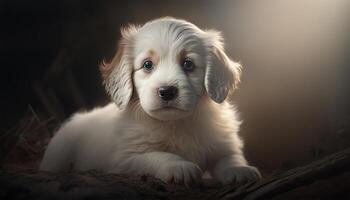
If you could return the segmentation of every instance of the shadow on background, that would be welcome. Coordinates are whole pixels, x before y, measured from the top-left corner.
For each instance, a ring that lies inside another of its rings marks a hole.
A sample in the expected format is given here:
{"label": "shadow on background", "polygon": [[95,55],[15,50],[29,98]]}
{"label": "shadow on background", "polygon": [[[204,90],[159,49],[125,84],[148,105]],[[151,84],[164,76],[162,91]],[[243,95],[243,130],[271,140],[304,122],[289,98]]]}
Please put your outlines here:
{"label": "shadow on background", "polygon": [[245,140],[247,157],[254,164],[267,171],[283,167],[291,167],[346,147],[350,145],[350,82],[348,78],[350,71],[350,3],[346,0],[279,1],[275,0],[259,1],[163,1],[159,0],[141,1],[68,1],[17,1],[0,1],[0,13],[2,22],[0,42],[1,80],[1,100],[0,126],[3,131],[9,128],[23,115],[29,104],[44,117],[55,117],[61,121],[77,110],[89,109],[97,105],[102,105],[110,101],[104,92],[97,66],[104,58],[109,59],[115,52],[120,27],[129,23],[142,23],[161,16],[172,16],[188,20],[202,28],[212,28],[222,31],[225,38],[226,49],[231,58],[243,64],[243,81],[240,88],[232,98],[239,110],[243,121],[241,135]]}

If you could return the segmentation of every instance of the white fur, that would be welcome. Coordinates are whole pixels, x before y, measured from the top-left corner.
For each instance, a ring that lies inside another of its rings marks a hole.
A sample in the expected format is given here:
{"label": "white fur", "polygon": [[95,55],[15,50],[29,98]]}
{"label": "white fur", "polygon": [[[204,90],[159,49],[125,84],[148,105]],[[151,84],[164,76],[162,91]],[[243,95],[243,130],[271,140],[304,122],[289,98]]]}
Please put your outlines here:
{"label": "white fur", "polygon": [[[212,30],[204,31],[187,21],[170,18],[162,18],[147,23],[141,27],[132,26],[122,31],[122,40],[117,54],[111,63],[106,65],[111,70],[103,76],[107,91],[115,102],[104,107],[95,109],[89,112],[76,114],[60,128],[48,146],[41,164],[41,170],[56,171],[63,171],[71,169],[84,170],[95,169],[103,172],[124,173],[135,175],[149,174],[168,182],[182,183],[188,185],[201,179],[202,172],[209,171],[212,176],[223,183],[242,182],[259,179],[260,175],[257,169],[248,165],[242,152],[242,142],[238,135],[240,122],[237,118],[235,108],[225,100],[229,92],[235,89],[239,81],[240,65],[230,60],[224,52],[222,38],[218,32]],[[178,86],[179,92],[177,99],[167,102],[162,101],[156,92],[158,88],[166,85]],[[196,65],[193,72],[185,72],[181,66],[181,55],[191,60]],[[149,73],[142,68],[144,59],[152,59],[155,68]]]}

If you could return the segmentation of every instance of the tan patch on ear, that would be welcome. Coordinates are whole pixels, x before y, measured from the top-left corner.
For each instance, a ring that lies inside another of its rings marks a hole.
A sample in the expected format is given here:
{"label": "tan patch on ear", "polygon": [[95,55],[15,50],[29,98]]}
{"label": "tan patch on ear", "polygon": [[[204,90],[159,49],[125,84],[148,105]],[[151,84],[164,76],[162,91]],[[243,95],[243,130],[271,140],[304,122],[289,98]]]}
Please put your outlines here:
{"label": "tan patch on ear", "polygon": [[100,64],[99,69],[101,73],[102,78],[104,81],[108,78],[120,61],[123,54],[124,49],[125,47],[125,43],[124,39],[122,39],[119,41],[118,48],[117,52],[110,63],[106,63],[105,60]]}

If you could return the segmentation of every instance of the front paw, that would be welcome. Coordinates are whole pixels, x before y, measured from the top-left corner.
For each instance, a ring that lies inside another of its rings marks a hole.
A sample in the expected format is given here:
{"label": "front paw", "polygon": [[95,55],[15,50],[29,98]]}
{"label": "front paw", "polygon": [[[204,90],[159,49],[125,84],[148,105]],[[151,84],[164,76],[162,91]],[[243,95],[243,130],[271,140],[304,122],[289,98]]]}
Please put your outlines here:
{"label": "front paw", "polygon": [[257,168],[250,166],[229,166],[220,171],[217,177],[221,183],[225,184],[236,183],[240,184],[259,180],[261,179],[261,175]]}
{"label": "front paw", "polygon": [[185,161],[176,161],[178,162],[173,162],[164,164],[158,171],[154,177],[158,178],[167,183],[184,184],[188,187],[189,186],[197,183],[201,180],[202,172],[200,168],[195,164],[191,162]]}

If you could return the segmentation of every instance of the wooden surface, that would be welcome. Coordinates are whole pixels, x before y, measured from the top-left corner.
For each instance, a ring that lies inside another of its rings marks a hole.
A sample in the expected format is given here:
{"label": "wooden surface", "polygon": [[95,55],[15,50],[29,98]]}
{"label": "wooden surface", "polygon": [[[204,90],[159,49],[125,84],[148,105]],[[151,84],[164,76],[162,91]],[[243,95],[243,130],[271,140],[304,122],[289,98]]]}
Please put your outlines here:
{"label": "wooden surface", "polygon": [[167,185],[156,179],[148,176],[136,177],[128,177],[124,175],[108,174],[100,174],[94,171],[84,172],[75,172],[64,174],[57,174],[45,172],[30,171],[0,170],[0,199],[48,199],[52,200],[57,199],[202,199],[247,199],[251,200],[256,199],[350,199],[350,148],[340,152],[311,163],[305,166],[282,172],[269,176],[265,176],[261,182],[255,183],[249,183],[241,186],[233,185],[229,185],[223,186],[211,180],[206,179],[199,185],[189,189],[178,185]]}

